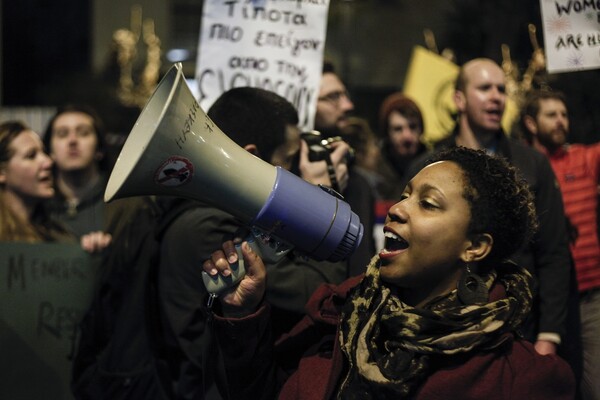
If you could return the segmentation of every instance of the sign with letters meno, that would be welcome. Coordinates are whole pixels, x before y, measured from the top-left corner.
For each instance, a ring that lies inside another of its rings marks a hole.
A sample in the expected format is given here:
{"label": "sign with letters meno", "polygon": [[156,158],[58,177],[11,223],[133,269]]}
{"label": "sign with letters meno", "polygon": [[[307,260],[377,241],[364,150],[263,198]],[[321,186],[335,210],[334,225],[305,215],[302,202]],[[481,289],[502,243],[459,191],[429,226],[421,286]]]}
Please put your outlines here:
{"label": "sign with letters meno", "polygon": [[222,93],[232,88],[246,86],[257,87],[277,93],[292,103],[298,111],[300,128],[312,130],[322,69],[329,0],[204,0],[195,79],[200,107],[206,111]]}
{"label": "sign with letters meno", "polygon": [[75,351],[77,328],[90,303],[96,280],[97,269],[92,262],[92,257],[85,253],[78,244],[55,244],[45,243],[37,244],[0,242],[0,399],[73,399],[70,390],[71,360]]}

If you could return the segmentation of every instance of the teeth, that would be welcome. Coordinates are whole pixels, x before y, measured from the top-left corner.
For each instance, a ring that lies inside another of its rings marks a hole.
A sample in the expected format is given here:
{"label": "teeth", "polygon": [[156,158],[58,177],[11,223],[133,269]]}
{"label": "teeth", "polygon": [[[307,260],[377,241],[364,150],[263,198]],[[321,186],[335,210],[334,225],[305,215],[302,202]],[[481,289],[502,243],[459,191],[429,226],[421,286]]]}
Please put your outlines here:
{"label": "teeth", "polygon": [[401,240],[401,238],[393,233],[394,232],[387,231],[383,233],[386,238],[389,238],[395,240]]}
{"label": "teeth", "polygon": [[385,242],[385,250],[390,251],[406,249],[408,247],[408,243],[401,237],[390,231],[384,232]]}

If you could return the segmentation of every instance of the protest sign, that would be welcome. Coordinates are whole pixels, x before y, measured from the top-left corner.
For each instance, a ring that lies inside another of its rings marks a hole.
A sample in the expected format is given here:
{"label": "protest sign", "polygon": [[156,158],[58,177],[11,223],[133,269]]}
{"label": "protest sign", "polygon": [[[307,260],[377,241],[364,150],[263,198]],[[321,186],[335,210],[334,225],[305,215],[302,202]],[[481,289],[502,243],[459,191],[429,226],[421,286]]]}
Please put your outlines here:
{"label": "protest sign", "polygon": [[195,79],[197,86],[198,102],[205,112],[223,92],[235,87],[248,86],[257,87],[275,92],[290,101],[298,111],[300,120],[299,126],[304,129],[312,129],[322,68],[329,0],[208,0],[204,2]]}
{"label": "protest sign", "polygon": [[56,244],[0,243],[0,355],[0,399],[73,399],[70,390],[71,363],[75,348],[78,325],[90,303],[96,278],[97,267],[92,261],[92,257],[83,251],[79,245]]}
{"label": "protest sign", "polygon": [[545,51],[547,59],[547,69],[549,73],[565,72],[600,68],[600,0],[540,0],[544,37]]}
{"label": "protest sign", "polygon": [[429,143],[434,142],[447,135],[452,129],[454,125],[454,115],[456,111],[456,107],[453,101],[454,85],[459,69],[457,65],[441,56],[420,46],[415,46],[412,53],[404,83],[403,92],[416,102],[421,110],[424,121],[424,140]]}

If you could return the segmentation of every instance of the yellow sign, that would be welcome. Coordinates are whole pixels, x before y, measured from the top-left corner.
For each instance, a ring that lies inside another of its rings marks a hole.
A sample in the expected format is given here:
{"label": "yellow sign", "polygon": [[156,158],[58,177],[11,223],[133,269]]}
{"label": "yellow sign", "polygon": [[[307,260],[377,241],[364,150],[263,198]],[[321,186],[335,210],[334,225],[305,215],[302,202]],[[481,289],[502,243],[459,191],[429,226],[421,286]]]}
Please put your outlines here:
{"label": "yellow sign", "polygon": [[455,123],[454,116],[456,109],[453,99],[454,85],[459,69],[457,65],[439,55],[420,46],[414,47],[404,84],[403,92],[417,103],[423,115],[425,132],[424,137],[426,143],[432,143],[447,135],[452,129]]}

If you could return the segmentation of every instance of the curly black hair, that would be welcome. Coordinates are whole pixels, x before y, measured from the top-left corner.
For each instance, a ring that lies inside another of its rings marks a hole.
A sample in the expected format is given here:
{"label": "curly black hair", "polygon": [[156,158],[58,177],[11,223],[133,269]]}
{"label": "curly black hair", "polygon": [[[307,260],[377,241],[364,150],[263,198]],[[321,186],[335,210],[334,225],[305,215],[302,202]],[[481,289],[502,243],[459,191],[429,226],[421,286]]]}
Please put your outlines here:
{"label": "curly black hair", "polygon": [[465,179],[464,196],[469,203],[471,212],[471,218],[468,230],[468,234],[489,233],[493,239],[493,247],[486,261],[493,262],[505,260],[531,239],[537,228],[537,218],[532,194],[527,183],[520,175],[518,171],[503,158],[490,155],[481,150],[475,150],[462,147],[456,147],[433,154],[427,164],[439,161],[450,161],[455,163],[463,170]]}

